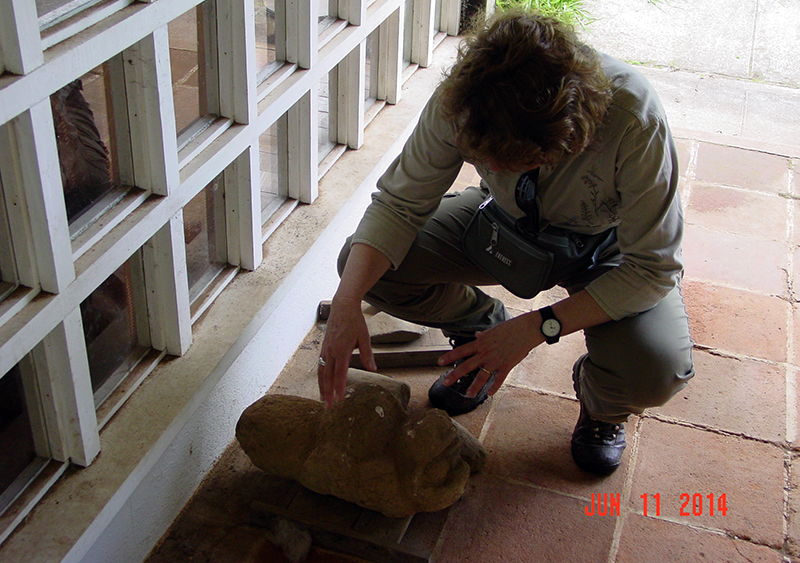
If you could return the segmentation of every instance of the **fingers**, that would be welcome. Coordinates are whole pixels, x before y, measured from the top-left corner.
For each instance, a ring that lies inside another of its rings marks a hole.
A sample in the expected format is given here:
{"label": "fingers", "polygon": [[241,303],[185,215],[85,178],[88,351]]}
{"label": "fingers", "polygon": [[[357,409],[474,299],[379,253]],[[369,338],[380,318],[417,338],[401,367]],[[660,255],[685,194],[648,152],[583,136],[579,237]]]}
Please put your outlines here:
{"label": "fingers", "polygon": [[[353,350],[357,348],[360,350],[362,363],[367,370],[378,371],[371,345],[369,332],[362,316],[352,321],[344,322],[337,325],[331,323],[320,350],[321,363],[317,371],[320,394],[322,400],[328,408],[344,398],[347,384],[347,375]],[[342,324],[346,329],[342,330]]]}
{"label": "fingers", "polygon": [[366,335],[362,335],[358,345],[362,365],[369,371],[375,372],[378,368],[374,356],[371,344],[370,336],[367,330]]}
{"label": "fingers", "polygon": [[349,362],[343,362],[337,359],[335,362],[333,371],[332,392],[332,399],[326,404],[329,407],[340,401],[344,398],[347,381],[347,371],[349,366]]}
{"label": "fingers", "polygon": [[462,360],[458,365],[445,375],[442,382],[446,385],[451,385],[463,377],[477,370],[475,378],[470,386],[466,391],[466,397],[475,397],[485,385],[490,384],[489,396],[497,392],[513,366],[509,366],[500,353],[496,349],[496,345],[490,343],[481,337],[481,333],[477,333],[478,338],[474,341],[456,348],[442,356],[439,360],[439,365],[446,365]]}
{"label": "fingers", "polygon": [[[335,359],[330,355],[325,354],[321,350],[319,360],[319,365],[317,370],[319,390],[321,399],[327,406],[331,406],[334,401],[334,379],[333,372],[335,364]],[[326,355],[328,359],[325,359]]]}
{"label": "fingers", "polygon": [[347,379],[347,370],[350,362],[342,362],[333,357],[325,361],[325,366],[319,365],[317,372],[320,395],[321,399],[329,408],[339,401],[344,398]]}
{"label": "fingers", "polygon": [[477,352],[477,347],[474,341],[457,347],[441,356],[438,361],[440,366],[444,366],[455,363],[457,361],[467,357],[471,356]]}
{"label": "fingers", "polygon": [[347,374],[353,350],[357,348],[361,349],[365,364],[368,368],[375,363],[369,345],[368,331],[359,303],[357,307],[336,306],[332,307],[328,320],[324,339],[320,349],[320,365],[317,371],[320,394],[322,401],[329,407],[344,398],[347,380]]}
{"label": "fingers", "polygon": [[327,405],[332,397],[330,384],[331,380],[325,373],[325,366],[320,365],[317,370],[318,379],[318,383],[321,400]]}

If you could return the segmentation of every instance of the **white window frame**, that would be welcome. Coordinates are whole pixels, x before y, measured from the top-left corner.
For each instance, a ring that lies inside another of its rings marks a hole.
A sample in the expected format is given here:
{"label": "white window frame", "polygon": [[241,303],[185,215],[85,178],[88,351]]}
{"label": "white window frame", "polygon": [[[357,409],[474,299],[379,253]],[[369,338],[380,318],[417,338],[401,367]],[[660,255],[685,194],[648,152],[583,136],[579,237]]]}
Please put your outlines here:
{"label": "white window frame", "polygon": [[[45,481],[52,484],[68,462],[85,467],[98,456],[100,428],[114,423],[113,415],[165,354],[181,356],[192,343],[192,325],[224,286],[215,287],[200,307],[189,303],[182,208],[215,177],[223,173],[226,222],[224,236],[229,281],[238,269],[256,269],[262,262],[262,242],[288,212],[265,225],[261,223],[258,136],[277,123],[282,152],[279,158],[288,210],[299,203],[311,204],[319,197],[319,179],[326,169],[317,162],[318,81],[328,73],[335,75],[337,142],[353,150],[363,146],[366,123],[364,103],[365,41],[379,28],[376,95],[390,104],[399,102],[402,82],[402,37],[405,24],[413,26],[416,58],[423,60],[431,44],[433,13],[431,0],[415,0],[415,20],[406,23],[403,0],[339,0],[336,5],[337,22],[320,37],[315,1],[276,2],[276,20],[283,22],[275,39],[279,62],[274,71],[256,78],[253,0],[210,0],[215,15],[209,41],[217,64],[213,79],[217,117],[179,148],[175,127],[167,25],[201,0],[109,0],[88,8],[41,33],[32,0],[0,1],[0,68],[7,73],[0,82],[0,143],[9,148],[0,155],[0,171],[13,259],[21,287],[0,303],[0,374],[24,360],[35,366],[25,383],[38,386],[43,424],[34,429],[38,443],[48,443],[48,455],[59,468],[47,470]],[[111,67],[116,123],[130,143],[119,155],[122,186],[135,186],[114,207],[70,240],[49,100],[51,93],[107,61]],[[140,260],[144,300],[135,309],[143,338],[152,348],[138,369],[97,406],[93,395],[79,309],[80,303],[125,261]],[[0,540],[9,535],[14,523],[0,530]]]}
{"label": "white window frame", "polygon": [[15,74],[26,74],[43,64],[43,52],[38,30],[38,24],[35,4],[27,0],[7,0],[0,3],[0,75],[5,71]]}

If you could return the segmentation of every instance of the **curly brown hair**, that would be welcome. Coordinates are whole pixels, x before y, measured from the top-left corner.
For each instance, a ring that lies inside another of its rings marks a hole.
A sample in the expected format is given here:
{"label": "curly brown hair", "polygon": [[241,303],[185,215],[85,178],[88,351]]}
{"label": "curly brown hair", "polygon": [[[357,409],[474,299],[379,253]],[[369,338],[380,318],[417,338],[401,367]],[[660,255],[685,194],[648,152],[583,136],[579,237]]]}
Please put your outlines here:
{"label": "curly brown hair", "polygon": [[440,88],[440,98],[444,116],[458,128],[457,146],[468,161],[501,163],[509,170],[555,164],[567,156],[582,152],[590,143],[607,110],[611,97],[610,83],[601,68],[597,52],[579,41],[571,27],[554,19],[525,11],[513,10],[496,15],[485,28],[469,36],[460,49],[456,63],[445,78]]}

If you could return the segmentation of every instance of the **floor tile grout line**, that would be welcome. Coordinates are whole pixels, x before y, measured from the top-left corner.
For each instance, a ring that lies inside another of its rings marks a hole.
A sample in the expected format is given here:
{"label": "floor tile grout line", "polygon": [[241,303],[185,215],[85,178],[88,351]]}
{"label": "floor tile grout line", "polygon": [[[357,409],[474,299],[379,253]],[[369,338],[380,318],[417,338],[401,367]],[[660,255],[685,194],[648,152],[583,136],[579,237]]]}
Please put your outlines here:
{"label": "floor tile grout line", "polygon": [[785,365],[786,397],[786,442],[793,445],[797,439],[797,383],[796,379],[797,371],[792,364]]}
{"label": "floor tile grout line", "polygon": [[774,146],[768,146],[767,142],[754,139],[739,135],[721,135],[729,139],[704,138],[704,135],[718,135],[714,133],[699,131],[695,136],[678,134],[674,137],[678,140],[687,141],[694,141],[701,145],[706,145],[715,147],[728,148],[735,150],[751,152],[766,155],[792,159],[793,158],[798,158],[800,147],[796,144],[788,145],[784,143],[778,143]]}
{"label": "floor tile grout line", "polygon": [[790,192],[777,191],[779,192],[737,185],[726,183],[694,178],[686,181],[692,184],[692,186],[696,185],[701,187],[720,188],[749,194],[753,194],[771,198],[779,198],[791,200],[795,199]]}
{"label": "floor tile grout line", "polygon": [[689,160],[686,166],[686,169],[684,177],[684,184],[685,188],[681,195],[682,196],[681,203],[685,216],[691,197],[693,184],[695,180],[696,172],[696,166],[699,150],[700,143],[696,139],[692,139],[689,148]]}
{"label": "floor tile grout line", "polygon": [[622,532],[628,515],[631,511],[624,509],[621,506],[620,513],[616,519],[614,532],[612,538],[612,543],[610,547],[607,563],[615,563],[618,556]]}
{"label": "floor tile grout line", "polygon": [[784,506],[782,522],[783,530],[783,541],[782,552],[785,559],[788,555],[789,526],[790,512],[790,499],[791,481],[792,477],[791,472],[791,451],[784,451],[784,486],[783,490],[784,496]]}
{"label": "floor tile grout line", "polygon": [[[790,198],[787,202],[787,258],[787,280],[788,292],[791,306],[787,312],[787,348],[786,353],[788,364],[785,374],[786,402],[786,439],[788,443],[794,443],[797,437],[797,371],[793,367],[797,362],[794,343],[797,329],[795,325],[795,305],[796,301],[794,252],[793,248],[795,217],[795,204]],[[794,171],[790,162],[788,168],[787,193],[792,194],[792,186],[794,179]]]}
{"label": "floor tile grout line", "polygon": [[792,365],[787,361],[779,361],[744,353],[737,352],[704,344],[695,343],[693,349],[698,351],[707,353],[716,357],[741,361],[751,361],[762,364],[766,364],[775,367],[782,367]]}
{"label": "floor tile grout line", "polygon": [[626,512],[622,508],[623,506],[627,507],[630,503],[630,497],[633,486],[633,481],[640,448],[642,418],[640,414],[636,420],[634,425],[633,440],[632,446],[622,490],[621,514],[617,518],[608,558],[608,563],[614,563],[617,558]]}
{"label": "floor tile grout line", "polygon": [[775,447],[783,450],[792,449],[792,444],[785,440],[781,441],[777,441],[751,436],[741,432],[737,432],[690,421],[678,419],[660,414],[644,414],[639,415],[642,420],[651,419],[660,422],[694,430],[702,431],[721,436],[740,439],[758,443]]}
{"label": "floor tile grout line", "polygon": [[786,245],[790,240],[783,237],[781,241],[774,238],[757,236],[752,234],[746,234],[739,231],[734,231],[714,226],[710,226],[700,222],[685,220],[685,225],[691,227],[703,229],[711,232],[736,236],[762,242],[767,242]]}
{"label": "floor tile grout line", "polygon": [[[774,299],[785,302],[791,312],[793,308],[793,303],[789,295],[782,295],[773,292],[771,293],[737,285],[730,284],[711,279],[692,276],[683,280],[692,283],[699,283],[717,288],[728,289],[768,299]],[[695,343],[697,349],[718,350],[722,352],[726,352],[730,355],[737,354],[731,350]],[[754,359],[759,359],[778,364],[790,363],[788,358],[784,360],[773,360],[764,357],[749,355]],[[740,354],[740,356],[748,356],[748,354]],[[694,317],[690,314],[690,321]]]}
{"label": "floor tile grout line", "polygon": [[792,303],[790,296],[786,295],[782,296],[774,293],[767,293],[762,291],[758,291],[753,289],[727,283],[717,280],[711,280],[693,276],[695,275],[684,277],[684,281],[694,282],[717,286],[719,287],[741,291],[760,296],[779,299],[785,301],[791,305]]}
{"label": "floor tile grout line", "polygon": [[500,399],[508,392],[508,388],[504,390],[502,386],[499,391],[493,396],[493,400],[490,401],[489,410],[482,424],[478,437],[478,441],[483,444],[490,429],[494,422],[495,414],[495,405],[499,403]]}
{"label": "floor tile grout line", "polygon": [[759,0],[755,0],[755,5],[750,41],[750,54],[748,64],[748,76],[750,80],[754,80],[754,74],[756,50],[756,46],[758,23],[760,12],[760,4]]}
{"label": "floor tile grout line", "polygon": [[[524,487],[558,495],[567,498],[584,502],[592,501],[592,494],[598,493],[589,493],[589,496],[583,496],[577,493],[572,493],[554,488],[538,484],[518,478],[508,477],[496,474],[488,473],[487,475],[494,479],[498,480],[510,485]],[[626,509],[631,513],[639,514],[636,510]],[[620,511],[624,510],[622,500],[620,502]],[[621,499],[623,492],[619,493]]]}

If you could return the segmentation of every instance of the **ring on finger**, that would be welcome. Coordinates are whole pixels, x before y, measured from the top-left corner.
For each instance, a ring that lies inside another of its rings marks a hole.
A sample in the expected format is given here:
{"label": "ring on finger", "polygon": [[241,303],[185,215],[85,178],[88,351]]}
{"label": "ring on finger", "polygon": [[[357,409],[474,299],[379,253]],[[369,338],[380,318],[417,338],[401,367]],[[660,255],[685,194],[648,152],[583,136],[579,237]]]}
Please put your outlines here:
{"label": "ring on finger", "polygon": [[490,375],[492,377],[494,377],[498,372],[498,370],[489,371],[489,370],[482,366],[481,365],[480,370],[484,371]]}
{"label": "ring on finger", "polygon": [[320,356],[318,359],[318,365],[323,367],[326,365],[326,361]]}

